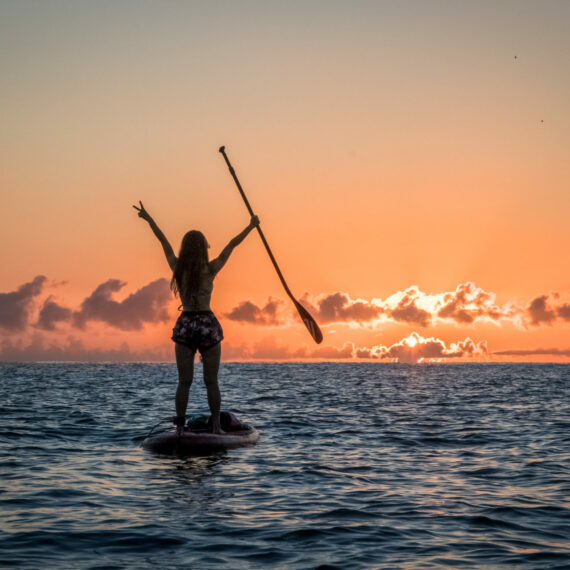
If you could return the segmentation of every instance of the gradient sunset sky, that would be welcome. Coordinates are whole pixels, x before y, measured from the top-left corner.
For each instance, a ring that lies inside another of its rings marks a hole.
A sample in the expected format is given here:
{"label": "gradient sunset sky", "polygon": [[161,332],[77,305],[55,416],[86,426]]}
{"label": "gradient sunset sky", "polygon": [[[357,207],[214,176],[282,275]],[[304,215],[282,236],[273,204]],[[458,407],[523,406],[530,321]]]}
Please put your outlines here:
{"label": "gradient sunset sky", "polygon": [[174,360],[170,335],[179,304],[168,291],[169,270],[158,242],[130,205],[142,200],[177,250],[183,233],[196,227],[206,234],[215,256],[250,220],[218,149],[223,143],[291,289],[322,326],[324,343],[315,345],[288,300],[258,237],[253,233],[234,254],[215,283],[212,305],[224,328],[223,360],[231,360],[464,361],[570,361],[570,4],[567,0],[437,1],[54,1],[3,0],[0,4],[0,57],[2,74],[0,360]]}

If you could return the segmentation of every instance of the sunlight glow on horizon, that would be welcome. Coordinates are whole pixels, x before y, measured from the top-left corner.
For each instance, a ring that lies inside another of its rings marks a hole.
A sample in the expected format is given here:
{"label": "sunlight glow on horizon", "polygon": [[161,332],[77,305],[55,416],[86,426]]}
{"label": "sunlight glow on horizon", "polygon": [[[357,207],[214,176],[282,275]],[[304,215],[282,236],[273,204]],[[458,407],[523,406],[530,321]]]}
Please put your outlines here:
{"label": "sunlight glow on horizon", "polygon": [[417,345],[419,341],[417,337],[414,333],[410,334],[411,335],[402,341],[412,348],[416,346]]}

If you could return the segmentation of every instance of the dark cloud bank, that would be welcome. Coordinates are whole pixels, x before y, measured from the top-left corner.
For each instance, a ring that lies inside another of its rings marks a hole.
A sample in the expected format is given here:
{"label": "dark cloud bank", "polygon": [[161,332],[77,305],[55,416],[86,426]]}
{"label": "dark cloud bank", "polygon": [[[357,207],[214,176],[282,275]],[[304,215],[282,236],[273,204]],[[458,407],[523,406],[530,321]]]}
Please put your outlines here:
{"label": "dark cloud bank", "polygon": [[40,311],[38,321],[36,326],[42,330],[51,331],[55,330],[57,323],[70,321],[72,317],[73,311],[69,308],[60,305],[55,302],[51,296],[45,301]]}
{"label": "dark cloud bank", "polygon": [[170,293],[168,281],[162,278],[148,284],[119,302],[112,299],[112,295],[122,289],[127,284],[116,279],[110,279],[97,287],[91,295],[84,300],[79,311],[74,312],[72,316],[73,326],[83,330],[89,321],[99,321],[122,330],[141,330],[144,323],[155,323],[169,320],[167,305],[170,299]]}
{"label": "dark cloud bank", "polygon": [[70,338],[61,344],[48,343],[37,336],[29,344],[15,343],[5,339],[0,346],[0,357],[3,361],[18,362],[51,362],[55,361],[62,362],[164,362],[173,360],[173,352],[166,349],[157,348],[152,350],[132,350],[126,342],[121,343],[117,349],[103,349],[86,347],[79,339]]}
{"label": "dark cloud bank", "polygon": [[558,303],[558,294],[542,295],[534,299],[527,308],[528,315],[530,319],[530,323],[535,326],[543,324],[551,325],[559,319],[565,321],[570,322],[570,304],[566,303]]}
{"label": "dark cloud bank", "polygon": [[278,317],[278,311],[284,304],[283,300],[275,299],[270,299],[262,308],[249,301],[245,301],[241,303],[224,316],[230,320],[243,323],[267,326],[273,326],[282,324],[282,322]]}
{"label": "dark cloud bank", "polygon": [[[38,319],[34,326],[42,330],[49,331],[55,330],[58,323],[69,322],[76,328],[84,330],[89,322],[102,322],[118,329],[127,331],[142,330],[144,323],[157,323],[169,320],[168,305],[171,296],[167,279],[158,279],[141,288],[121,301],[114,300],[113,295],[122,289],[126,283],[116,279],[109,279],[97,287],[81,304],[78,311],[58,304],[51,295],[44,301],[39,311]],[[46,276],[37,276],[34,280],[19,287],[17,291],[6,293],[0,293],[0,327],[9,331],[20,332],[25,330],[30,324],[31,313],[35,302],[44,289],[47,280]]]}
{"label": "dark cloud bank", "polygon": [[31,282],[23,284],[15,292],[0,293],[0,327],[9,331],[23,331],[27,326],[31,309],[35,298],[41,294],[47,279],[45,276],[41,275],[34,278]]}

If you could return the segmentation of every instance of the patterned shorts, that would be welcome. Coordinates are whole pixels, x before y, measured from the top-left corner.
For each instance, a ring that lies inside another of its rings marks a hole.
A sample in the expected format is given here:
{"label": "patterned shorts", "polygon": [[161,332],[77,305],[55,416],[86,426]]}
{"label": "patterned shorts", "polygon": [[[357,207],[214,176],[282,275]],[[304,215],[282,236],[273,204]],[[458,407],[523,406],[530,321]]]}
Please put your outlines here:
{"label": "patterned shorts", "polygon": [[177,320],[173,329],[172,340],[177,343],[183,344],[195,351],[198,350],[202,353],[203,351],[216,345],[223,339],[223,334],[222,327],[212,311],[183,311]]}

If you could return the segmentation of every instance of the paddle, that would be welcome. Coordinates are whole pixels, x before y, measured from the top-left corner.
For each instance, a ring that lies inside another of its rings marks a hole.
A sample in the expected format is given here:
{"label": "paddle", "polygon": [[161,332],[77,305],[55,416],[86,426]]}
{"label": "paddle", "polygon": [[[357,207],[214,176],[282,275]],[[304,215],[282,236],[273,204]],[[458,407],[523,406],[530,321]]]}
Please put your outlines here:
{"label": "paddle", "polygon": [[[313,318],[303,306],[295,299],[288,286],[273,255],[259,224],[257,228],[261,239],[274,266],[280,280],[287,294],[290,298],[295,306],[303,322],[316,343],[320,343],[323,338],[322,332]],[[254,213],[244,192],[233,168],[225,152],[225,146],[220,146],[219,151],[223,156],[240,193],[251,216],[253,217]]]}

